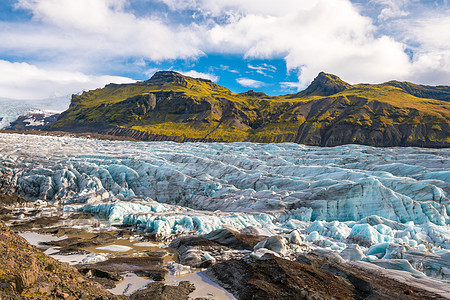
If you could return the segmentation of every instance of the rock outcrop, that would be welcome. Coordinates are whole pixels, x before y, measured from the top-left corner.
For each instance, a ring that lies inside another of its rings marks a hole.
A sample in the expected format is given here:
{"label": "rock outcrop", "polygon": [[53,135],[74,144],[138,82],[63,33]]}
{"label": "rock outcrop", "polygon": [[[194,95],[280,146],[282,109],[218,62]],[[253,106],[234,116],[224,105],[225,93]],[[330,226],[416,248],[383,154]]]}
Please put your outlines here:
{"label": "rock outcrop", "polygon": [[228,290],[238,299],[448,299],[446,296],[449,290],[445,283],[395,270],[384,269],[369,263],[359,262],[341,263],[330,257],[311,253],[302,256],[298,259],[301,263],[290,261],[267,254],[260,259],[246,258],[238,260],[231,260],[217,264],[209,268],[205,273],[208,277]]}
{"label": "rock outcrop", "polygon": [[237,299],[356,299],[360,298],[352,284],[343,278],[322,270],[298,263],[268,255],[265,259],[257,260],[250,258],[238,260],[231,260],[215,265],[208,269],[205,273],[209,278],[220,284],[234,295]]}
{"label": "rock outcrop", "polygon": [[[184,236],[174,239],[169,246],[178,252],[180,263],[199,268],[209,267],[215,263],[238,257],[242,257],[252,250],[260,242],[266,238],[258,235],[242,233],[238,231],[227,228],[215,230],[205,235],[199,236]],[[244,250],[242,251],[234,251],[236,250]]]}

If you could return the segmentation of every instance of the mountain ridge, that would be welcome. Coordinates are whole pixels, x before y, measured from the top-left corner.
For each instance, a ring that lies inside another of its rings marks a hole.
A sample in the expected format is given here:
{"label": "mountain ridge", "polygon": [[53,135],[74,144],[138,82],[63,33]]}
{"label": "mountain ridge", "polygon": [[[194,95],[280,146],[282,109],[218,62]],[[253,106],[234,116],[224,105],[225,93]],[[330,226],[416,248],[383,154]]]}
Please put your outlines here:
{"label": "mountain ridge", "polygon": [[193,78],[171,71],[159,71],[148,80],[130,84],[111,84],[99,89],[84,92],[80,95],[73,95],[71,105],[48,130],[59,130],[73,132],[90,132],[121,136],[131,136],[139,140],[206,141],[234,142],[241,141],[270,143],[275,142],[292,142],[322,146],[334,146],[353,143],[375,146],[403,146],[450,147],[450,103],[445,100],[450,92],[450,86],[431,87],[393,81],[377,85],[365,84],[351,85],[341,80],[338,76],[321,72],[307,89],[296,94],[280,96],[268,96],[263,93],[251,91],[237,94],[207,79]]}

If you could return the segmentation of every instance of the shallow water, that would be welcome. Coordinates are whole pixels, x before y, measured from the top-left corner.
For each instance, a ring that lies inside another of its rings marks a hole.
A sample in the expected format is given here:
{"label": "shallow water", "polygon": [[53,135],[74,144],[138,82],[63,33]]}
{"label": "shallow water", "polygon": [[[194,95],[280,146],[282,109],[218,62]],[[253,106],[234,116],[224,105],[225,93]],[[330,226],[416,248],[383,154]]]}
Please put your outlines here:
{"label": "shallow water", "polygon": [[145,286],[154,281],[150,279],[143,278],[138,276],[133,273],[126,273],[124,276],[124,280],[116,284],[116,287],[112,289],[108,289],[110,292],[116,295],[121,295],[121,294],[129,296],[135,292],[141,289],[145,288]]}
{"label": "shallow water", "polygon": [[[84,248],[92,253],[100,253],[112,255],[116,254],[123,255],[142,255],[144,251],[159,251],[161,250],[170,251],[169,254],[163,257],[165,263],[175,260],[173,250],[164,247],[164,243],[140,242],[135,240],[123,239],[117,239],[116,241],[100,246],[92,246],[94,247]],[[191,274],[181,276],[167,275],[166,280],[166,284],[171,285],[177,285],[181,281],[188,281],[194,284],[197,289],[189,295],[192,298],[202,297],[208,299],[224,300],[235,299],[233,295],[215,283],[210,280],[200,272],[193,270]],[[66,262],[72,265],[78,264],[90,254],[58,255],[58,247],[51,247],[40,245],[40,243],[62,240],[69,237],[78,237],[74,234],[59,237],[55,235],[43,234],[31,231],[18,234],[26,239],[29,243],[42,249],[44,253],[55,259],[62,262]],[[126,273],[123,277],[123,281],[117,282],[115,288],[108,290],[112,293],[118,295],[123,294],[128,296],[137,291],[154,281],[148,278],[138,276],[133,273]],[[131,248],[127,251],[107,250],[101,248],[114,245]],[[83,233],[78,236],[83,237],[88,237],[93,234],[89,234]]]}
{"label": "shallow water", "polygon": [[202,298],[220,300],[225,300],[236,299],[233,295],[212,281],[208,278],[201,272],[195,272],[190,274],[181,276],[168,275],[166,278],[166,284],[171,285],[178,285],[179,282],[184,281],[188,281],[194,284],[196,288],[194,292],[189,295],[192,299],[198,298]]}

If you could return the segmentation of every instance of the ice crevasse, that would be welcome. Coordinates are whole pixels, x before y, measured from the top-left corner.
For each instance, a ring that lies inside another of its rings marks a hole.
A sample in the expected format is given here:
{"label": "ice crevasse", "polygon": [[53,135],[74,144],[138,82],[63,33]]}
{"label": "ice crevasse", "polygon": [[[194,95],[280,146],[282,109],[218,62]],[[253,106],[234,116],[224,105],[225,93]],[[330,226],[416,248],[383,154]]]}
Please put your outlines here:
{"label": "ice crevasse", "polygon": [[[27,199],[53,201],[65,205],[67,210],[78,209],[104,216],[116,223],[129,223],[149,232],[164,234],[195,232],[204,233],[228,225],[238,228],[254,226],[277,230],[307,229],[306,233],[334,239],[335,247],[339,247],[339,241],[357,240],[367,245],[404,239],[413,245],[423,240],[431,239],[442,246],[448,247],[448,231],[450,207],[450,149],[392,148],[377,148],[355,145],[325,148],[286,143],[282,144],[264,144],[244,143],[222,144],[155,142],[150,143],[109,141],[64,137],[0,134],[0,172],[3,184]],[[374,216],[382,217],[382,221],[373,221]]]}

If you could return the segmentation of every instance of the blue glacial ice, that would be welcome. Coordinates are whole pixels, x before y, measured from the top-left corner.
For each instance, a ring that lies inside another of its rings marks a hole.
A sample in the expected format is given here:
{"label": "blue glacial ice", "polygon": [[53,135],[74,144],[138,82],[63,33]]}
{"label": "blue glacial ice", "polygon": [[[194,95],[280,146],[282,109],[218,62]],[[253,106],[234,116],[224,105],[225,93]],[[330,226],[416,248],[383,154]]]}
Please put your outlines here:
{"label": "blue glacial ice", "polygon": [[302,243],[339,252],[346,250],[344,257],[359,257],[359,248],[350,245],[358,243],[364,253],[363,259],[370,261],[384,257],[390,244],[404,245],[406,254],[413,250],[431,253],[450,249],[450,149],[392,148],[378,148],[356,145],[325,148],[292,144],[216,143],[212,144],[196,143],[103,141],[88,139],[10,134],[0,134],[0,183],[8,186],[17,193],[30,200],[43,200],[64,205],[65,210],[80,210],[102,216],[117,224],[130,224],[141,230],[163,237],[173,234],[193,233],[204,234],[225,227],[243,230],[252,226],[283,235],[291,248],[297,251]]}

